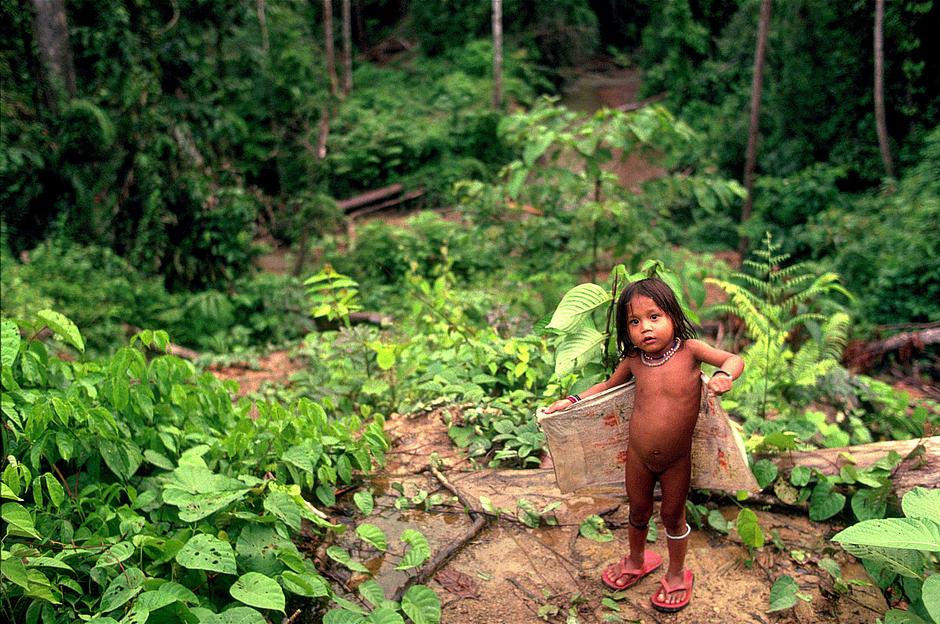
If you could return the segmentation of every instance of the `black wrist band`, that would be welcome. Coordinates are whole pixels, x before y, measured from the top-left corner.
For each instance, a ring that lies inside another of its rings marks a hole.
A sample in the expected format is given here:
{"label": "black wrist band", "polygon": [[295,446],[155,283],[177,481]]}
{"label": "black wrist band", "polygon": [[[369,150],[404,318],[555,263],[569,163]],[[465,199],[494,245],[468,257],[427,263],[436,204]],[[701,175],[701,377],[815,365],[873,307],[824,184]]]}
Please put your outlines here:
{"label": "black wrist band", "polygon": [[713,377],[719,374],[723,374],[727,376],[733,381],[733,379],[734,379],[732,375],[726,371],[722,369],[717,369],[719,370],[714,371],[713,376],[712,374]]}

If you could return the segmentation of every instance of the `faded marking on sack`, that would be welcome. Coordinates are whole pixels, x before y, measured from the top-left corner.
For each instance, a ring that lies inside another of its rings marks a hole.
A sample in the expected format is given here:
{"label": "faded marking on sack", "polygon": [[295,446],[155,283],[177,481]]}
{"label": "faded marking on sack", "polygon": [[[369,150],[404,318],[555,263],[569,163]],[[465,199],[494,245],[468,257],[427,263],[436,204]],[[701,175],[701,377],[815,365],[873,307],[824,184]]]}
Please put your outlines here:
{"label": "faded marking on sack", "polygon": [[619,426],[619,419],[615,413],[608,413],[604,418],[604,424],[609,427],[615,427]]}
{"label": "faded marking on sack", "polygon": [[717,453],[718,465],[724,470],[729,472],[730,468],[726,455],[723,450],[719,449]]}

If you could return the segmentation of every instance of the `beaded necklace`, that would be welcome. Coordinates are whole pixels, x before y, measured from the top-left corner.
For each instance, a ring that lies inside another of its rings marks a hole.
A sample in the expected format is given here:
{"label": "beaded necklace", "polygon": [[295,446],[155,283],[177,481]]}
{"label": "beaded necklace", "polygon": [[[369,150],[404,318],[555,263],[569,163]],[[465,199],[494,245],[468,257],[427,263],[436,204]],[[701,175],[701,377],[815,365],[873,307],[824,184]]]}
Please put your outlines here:
{"label": "beaded necklace", "polygon": [[642,351],[640,353],[641,362],[645,365],[651,367],[658,367],[664,364],[677,352],[681,345],[681,339],[676,336],[674,343],[668,350],[657,356],[651,356]]}

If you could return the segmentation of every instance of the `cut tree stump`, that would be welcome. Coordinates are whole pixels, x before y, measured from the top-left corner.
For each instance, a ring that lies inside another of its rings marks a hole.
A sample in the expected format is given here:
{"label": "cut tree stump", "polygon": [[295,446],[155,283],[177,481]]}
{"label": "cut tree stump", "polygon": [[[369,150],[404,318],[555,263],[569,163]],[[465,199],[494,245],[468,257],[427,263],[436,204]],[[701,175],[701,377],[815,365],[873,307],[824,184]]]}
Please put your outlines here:
{"label": "cut tree stump", "polygon": [[785,453],[773,459],[780,470],[789,470],[798,465],[815,468],[827,475],[837,474],[842,466],[852,464],[844,454],[850,455],[855,461],[854,465],[859,468],[867,468],[894,450],[904,459],[921,443],[927,448],[924,454],[902,461],[894,473],[893,488],[899,497],[916,486],[931,488],[940,488],[940,435],[913,440],[880,442],[853,446]]}

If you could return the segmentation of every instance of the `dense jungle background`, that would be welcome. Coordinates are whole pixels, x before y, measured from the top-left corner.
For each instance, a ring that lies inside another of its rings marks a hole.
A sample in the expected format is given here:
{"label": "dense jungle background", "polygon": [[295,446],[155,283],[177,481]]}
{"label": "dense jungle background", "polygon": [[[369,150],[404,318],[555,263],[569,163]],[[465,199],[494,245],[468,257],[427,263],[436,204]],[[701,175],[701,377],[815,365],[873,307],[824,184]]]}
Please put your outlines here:
{"label": "dense jungle background", "polygon": [[[2,610],[15,622],[648,622],[940,622],[940,73],[939,6],[931,0],[168,0],[0,0],[0,277],[2,324]],[[703,339],[744,356],[746,373],[721,400],[742,440],[757,487],[731,492],[693,490],[687,505],[696,593],[688,609],[669,617],[649,608],[652,579],[627,592],[604,592],[597,576],[626,549],[626,507],[616,492],[560,493],[535,410],[605,378],[617,361],[611,305],[627,282],[654,274],[669,282]]]}

